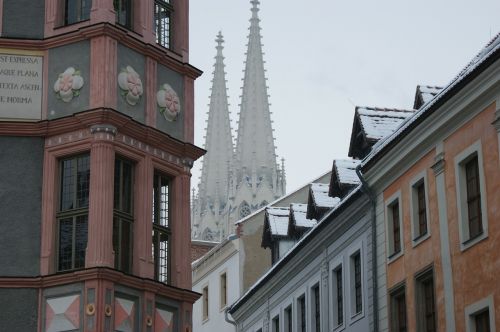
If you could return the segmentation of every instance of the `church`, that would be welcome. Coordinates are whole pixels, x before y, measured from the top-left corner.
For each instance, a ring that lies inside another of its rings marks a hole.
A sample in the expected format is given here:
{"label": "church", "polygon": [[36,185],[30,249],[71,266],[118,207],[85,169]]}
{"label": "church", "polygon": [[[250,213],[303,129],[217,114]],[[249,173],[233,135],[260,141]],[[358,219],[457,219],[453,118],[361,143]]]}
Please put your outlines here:
{"label": "church", "polygon": [[241,100],[236,141],[233,142],[223,59],[223,37],[220,31],[217,37],[216,53],[206,132],[205,148],[207,152],[203,160],[201,175],[197,195],[193,197],[192,218],[192,238],[197,240],[220,241],[230,234],[234,232],[234,222],[247,216],[285,194],[286,186],[284,159],[281,160],[281,166],[277,160],[265,75],[258,11],[259,0],[251,0],[251,15]]}

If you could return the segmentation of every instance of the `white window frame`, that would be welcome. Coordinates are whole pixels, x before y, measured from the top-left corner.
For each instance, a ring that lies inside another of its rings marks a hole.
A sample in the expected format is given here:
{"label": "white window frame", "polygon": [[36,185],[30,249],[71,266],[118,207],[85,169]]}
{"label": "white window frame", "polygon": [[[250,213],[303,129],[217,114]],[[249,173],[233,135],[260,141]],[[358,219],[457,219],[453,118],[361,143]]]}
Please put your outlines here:
{"label": "white window frame", "polygon": [[[202,293],[202,306],[201,310],[202,318],[202,324],[207,323],[205,322],[209,321],[210,313],[210,293],[209,284],[207,283],[201,287]],[[207,306],[206,310],[207,314],[205,318],[205,296],[204,291],[206,287],[207,291],[207,302],[206,300]]]}
{"label": "white window frame", "polygon": [[[387,260],[387,264],[389,264],[396,260],[404,254],[404,240],[403,217],[401,191],[399,190],[388,198],[385,202],[385,216],[386,244],[386,248],[388,255]],[[394,252],[394,240],[392,236],[393,232],[392,212],[390,207],[396,202],[398,203],[399,211],[400,240],[401,246],[401,250],[397,253]]]}
{"label": "white window frame", "polygon": [[[290,308],[290,312],[292,325],[290,331],[295,331],[294,327],[295,323],[294,318],[294,302],[291,298],[290,300],[289,300],[283,304],[282,315],[283,319],[281,323],[280,321],[280,328],[284,331],[286,332],[285,326],[288,322],[286,318],[286,309],[289,308]],[[282,325],[282,329],[281,327]]]}
{"label": "white window frame", "polygon": [[[270,316],[270,323],[271,325],[269,331],[272,332],[281,332],[282,328],[282,318],[280,312],[279,308],[276,312]],[[278,330],[275,329],[275,325],[274,323],[276,319],[277,317],[279,322],[279,326]]]}
{"label": "white window frame", "polygon": [[475,315],[484,311],[487,310],[489,311],[490,327],[491,332],[496,332],[495,321],[495,309],[493,295],[489,295],[489,296],[478,301],[472,304],[465,307],[466,332],[476,332],[474,321]]}
{"label": "white window frame", "polygon": [[314,331],[313,326],[314,321],[313,318],[314,313],[312,311],[313,307],[312,303],[313,299],[313,294],[312,290],[314,286],[319,285],[320,305],[320,316],[322,319],[324,314],[321,310],[321,300],[323,296],[322,292],[321,281],[321,277],[320,273],[318,273],[311,277],[310,281],[307,285],[306,295],[306,331]]}
{"label": "white window frame", "polygon": [[[424,241],[431,236],[429,208],[428,189],[427,172],[424,170],[421,172],[410,181],[410,214],[411,228],[412,246],[415,247],[419,244]],[[424,187],[426,210],[426,222],[427,232],[425,235],[417,234],[419,225],[418,214],[418,193],[415,187],[420,184],[423,180]]]}
{"label": "white window frame", "polygon": [[[220,312],[222,312],[227,308],[229,300],[228,299],[228,276],[227,269],[225,269],[219,272],[219,306]],[[225,275],[226,291],[225,298],[226,296],[226,302],[223,306],[222,303],[222,296],[223,298],[222,289],[222,276]]]}
{"label": "white window frame", "polygon": [[[348,282],[343,285],[349,284],[349,301],[344,301],[344,303],[349,305],[349,314],[348,316],[350,325],[359,320],[365,316],[365,307],[366,303],[365,296],[366,292],[365,277],[365,271],[364,248],[363,241],[360,241],[349,248],[348,253],[348,261],[346,265],[348,266]],[[359,252],[360,257],[361,279],[361,311],[356,314],[355,301],[355,270],[353,256]]]}
{"label": "white window frame", "polygon": [[[344,329],[346,324],[346,298],[345,294],[346,286],[346,278],[345,276],[346,272],[343,256],[339,256],[332,260],[331,259],[329,266],[331,266],[329,273],[330,275],[330,290],[331,288],[329,299],[330,313],[329,311],[330,326],[332,327],[331,331],[340,331]],[[335,272],[338,268],[342,268],[342,301],[343,305],[342,311],[343,317],[342,324],[335,324],[338,320],[337,313],[337,287],[336,276]]]}
{"label": "white window frame", "polygon": [[[477,141],[465,149],[454,158],[456,189],[457,201],[458,219],[460,242],[460,248],[462,252],[467,249],[488,237],[488,222],[486,189],[484,173],[482,147],[481,140],[477,140]],[[468,161],[477,154],[478,162],[478,167],[480,184],[481,204],[481,218],[483,233],[480,235],[472,239],[469,238],[469,230],[467,204],[467,191],[464,164]]]}
{"label": "white window frame", "polygon": [[294,311],[295,315],[294,325],[295,327],[294,331],[299,331],[299,318],[301,318],[301,316],[299,312],[300,307],[298,304],[299,299],[303,297],[304,299],[305,309],[304,307],[305,313],[305,317],[306,323],[305,321],[306,330],[307,332],[308,320],[309,315],[307,314],[309,309],[308,303],[307,288],[301,288],[296,294],[293,298],[293,301],[295,305],[292,307]]}

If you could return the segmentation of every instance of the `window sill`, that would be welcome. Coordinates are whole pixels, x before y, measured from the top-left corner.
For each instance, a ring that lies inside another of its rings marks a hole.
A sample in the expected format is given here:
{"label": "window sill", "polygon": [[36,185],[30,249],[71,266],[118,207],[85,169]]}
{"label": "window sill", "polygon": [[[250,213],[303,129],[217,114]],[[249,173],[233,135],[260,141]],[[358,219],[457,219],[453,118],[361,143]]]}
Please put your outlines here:
{"label": "window sill", "polygon": [[429,238],[430,238],[430,233],[428,232],[424,234],[417,237],[412,240],[412,247],[414,248],[416,247],[423,242]]}
{"label": "window sill", "polygon": [[333,328],[332,332],[337,332],[341,331],[345,329],[345,323],[341,323],[343,324],[338,325]]}
{"label": "window sill", "polygon": [[208,322],[209,320],[208,316],[207,318],[203,318],[202,320],[202,324],[204,324]]}
{"label": "window sill", "polygon": [[224,305],[225,306],[221,307],[219,311],[222,312],[224,312],[228,306],[226,305],[228,304]]}
{"label": "window sill", "polygon": [[350,317],[349,325],[351,325],[358,321],[364,317],[364,310],[361,310],[361,311],[357,313]]}
{"label": "window sill", "polygon": [[460,249],[462,252],[472,247],[478,243],[488,238],[488,233],[485,231],[483,231],[483,232],[474,237],[467,240],[461,243],[460,248]]}
{"label": "window sill", "polygon": [[402,256],[403,256],[404,252],[405,251],[401,250],[399,252],[391,254],[387,259],[388,261],[387,263],[388,265],[392,263]]}

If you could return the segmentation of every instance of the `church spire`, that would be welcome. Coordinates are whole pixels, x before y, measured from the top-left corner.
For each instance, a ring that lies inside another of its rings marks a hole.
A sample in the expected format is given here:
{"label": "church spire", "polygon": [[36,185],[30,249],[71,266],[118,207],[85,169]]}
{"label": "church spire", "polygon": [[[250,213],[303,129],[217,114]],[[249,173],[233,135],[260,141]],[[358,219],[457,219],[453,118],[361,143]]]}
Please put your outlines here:
{"label": "church spire", "polygon": [[[216,231],[216,227],[215,223],[221,212],[228,208],[227,203],[229,199],[229,175],[232,164],[233,152],[234,154],[230,122],[228,100],[224,67],[224,58],[222,53],[224,40],[220,31],[216,40],[216,53],[207,123],[205,147],[207,151],[206,155],[204,156],[198,193],[196,216],[194,216],[194,226],[198,228],[200,232],[212,232]],[[195,238],[202,236],[206,238],[203,234],[193,234]]]}
{"label": "church spire", "polygon": [[260,179],[273,183],[273,175],[278,168],[271,122],[266,82],[262,48],[258,13],[260,1],[252,0],[251,15],[249,32],[242,92],[236,146],[236,157],[235,174],[237,182],[245,181],[245,178],[252,179],[252,170],[256,170]]}

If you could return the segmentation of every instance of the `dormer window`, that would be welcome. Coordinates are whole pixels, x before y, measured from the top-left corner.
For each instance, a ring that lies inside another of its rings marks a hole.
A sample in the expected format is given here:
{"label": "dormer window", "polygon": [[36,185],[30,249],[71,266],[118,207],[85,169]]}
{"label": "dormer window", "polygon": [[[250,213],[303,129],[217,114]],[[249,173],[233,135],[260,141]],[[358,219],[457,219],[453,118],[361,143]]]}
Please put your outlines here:
{"label": "dormer window", "polygon": [[116,23],[128,29],[132,29],[132,0],[114,0],[113,2],[115,13],[116,11]]}
{"label": "dormer window", "polygon": [[91,19],[90,18],[90,11],[92,3],[92,0],[65,0],[65,6],[64,25],[68,25]]}
{"label": "dormer window", "polygon": [[171,48],[171,23],[173,8],[170,0],[155,0],[154,9],[154,26],[156,37],[156,42],[162,46],[167,48]]}

